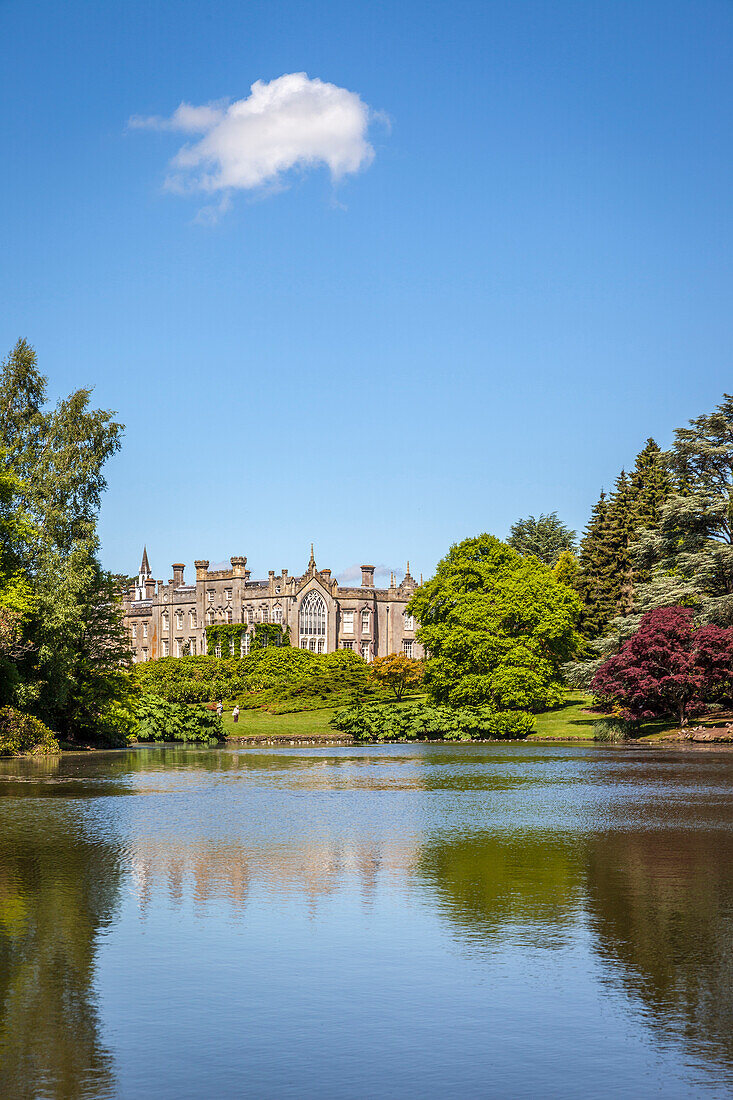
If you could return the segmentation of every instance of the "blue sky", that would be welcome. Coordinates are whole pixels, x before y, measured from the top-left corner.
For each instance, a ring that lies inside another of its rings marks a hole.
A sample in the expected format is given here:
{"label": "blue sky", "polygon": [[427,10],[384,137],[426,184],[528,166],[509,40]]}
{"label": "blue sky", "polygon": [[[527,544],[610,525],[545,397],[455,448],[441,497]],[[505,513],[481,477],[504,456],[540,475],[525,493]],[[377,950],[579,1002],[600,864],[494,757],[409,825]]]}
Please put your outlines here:
{"label": "blue sky", "polygon": [[[722,2],[365,2],[6,2],[0,4],[2,114],[0,346],[4,354],[21,334],[34,344],[54,395],[93,384],[96,404],[115,409],[126,426],[124,449],[110,464],[101,524],[104,564],[134,572],[146,541],[155,575],[168,577],[170,562],[206,556],[213,562],[246,553],[253,571],[304,568],[313,539],[319,564],[341,572],[362,561],[428,574],[452,541],[486,530],[503,537],[516,517],[552,510],[580,530],[602,485],[607,487],[651,435],[667,445],[675,427],[710,409],[731,386],[733,5]],[[171,157],[200,136],[127,124],[133,116],[169,118],[179,105],[246,100],[252,84],[302,72],[358,97],[368,110],[372,162],[334,182],[325,164],[293,169],[256,187],[178,194],[165,187]],[[201,213],[225,198],[230,207],[213,218]]]}

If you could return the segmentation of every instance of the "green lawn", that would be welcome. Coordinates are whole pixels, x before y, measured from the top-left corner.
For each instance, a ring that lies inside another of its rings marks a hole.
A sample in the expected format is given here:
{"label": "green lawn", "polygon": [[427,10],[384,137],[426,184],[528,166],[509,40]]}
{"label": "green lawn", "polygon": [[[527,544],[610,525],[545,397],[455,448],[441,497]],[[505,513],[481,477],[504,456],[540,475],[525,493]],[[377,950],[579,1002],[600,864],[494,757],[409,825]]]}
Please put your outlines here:
{"label": "green lawn", "polygon": [[584,713],[584,709],[591,705],[591,697],[578,692],[568,693],[567,702],[560,708],[537,715],[533,733],[529,735],[528,740],[544,738],[563,739],[576,739],[593,740],[593,724],[598,716]]}
{"label": "green lawn", "polygon": [[[329,726],[329,719],[336,708],[326,708],[289,714],[272,714],[262,709],[242,710],[237,725],[231,719],[231,703],[224,711],[223,718],[226,736],[240,738],[332,738],[341,736]],[[591,703],[590,697],[577,693],[572,693],[563,707],[536,716],[535,731],[530,735],[529,740],[540,738],[567,739],[592,739],[595,716],[583,713],[583,709]]]}
{"label": "green lawn", "polygon": [[231,716],[231,709],[225,709],[223,718],[226,737],[247,738],[269,737],[276,738],[332,738],[342,736],[330,728],[329,719],[336,708],[325,708],[317,711],[307,711],[289,714],[273,714],[261,709],[241,710],[238,723],[235,724]]}

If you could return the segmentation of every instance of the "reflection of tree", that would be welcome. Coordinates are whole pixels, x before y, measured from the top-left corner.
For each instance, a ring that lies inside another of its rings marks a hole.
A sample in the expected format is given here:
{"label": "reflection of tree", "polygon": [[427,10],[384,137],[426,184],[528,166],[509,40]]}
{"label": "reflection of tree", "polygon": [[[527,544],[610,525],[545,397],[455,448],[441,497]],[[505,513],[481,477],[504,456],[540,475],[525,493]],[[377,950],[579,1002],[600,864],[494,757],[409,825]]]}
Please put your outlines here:
{"label": "reflection of tree", "polygon": [[0,1094],[5,1100],[43,1095],[58,1100],[72,1100],[83,1095],[102,1097],[113,1094],[111,1058],[100,1043],[93,988],[95,942],[99,927],[110,920],[119,884],[119,866],[115,848],[90,836],[83,823],[64,806],[43,799],[43,813],[32,813],[33,802],[5,801],[0,814]]}
{"label": "reflection of tree", "polygon": [[506,834],[481,833],[455,838],[441,833],[429,838],[421,853],[418,868],[421,875],[435,891],[449,917],[466,931],[487,932],[509,922],[552,925],[556,927],[569,924],[582,895],[583,866],[577,843],[537,833]]}
{"label": "reflection of tree", "polygon": [[608,833],[591,844],[588,866],[588,907],[595,924],[599,951],[607,959],[622,965],[624,983],[651,1008],[652,1024],[682,1026],[689,1040],[711,1043],[728,1058],[733,1057],[733,837],[726,831],[689,830],[684,832],[667,829],[661,831]]}

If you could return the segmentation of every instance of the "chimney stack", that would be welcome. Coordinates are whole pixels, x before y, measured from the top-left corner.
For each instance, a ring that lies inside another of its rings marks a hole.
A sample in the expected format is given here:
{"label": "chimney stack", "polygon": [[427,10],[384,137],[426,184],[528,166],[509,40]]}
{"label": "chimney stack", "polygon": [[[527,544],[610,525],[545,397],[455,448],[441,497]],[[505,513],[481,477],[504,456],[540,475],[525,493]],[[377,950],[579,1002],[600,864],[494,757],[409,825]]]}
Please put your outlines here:
{"label": "chimney stack", "polygon": [[176,588],[184,584],[184,575],[185,563],[175,563],[172,565],[173,575],[173,583]]}
{"label": "chimney stack", "polygon": [[362,587],[374,587],[374,577],[375,567],[372,565],[361,565],[362,577]]}
{"label": "chimney stack", "polygon": [[155,595],[155,590],[156,584],[155,580],[151,576],[145,580],[146,599],[153,599]]}

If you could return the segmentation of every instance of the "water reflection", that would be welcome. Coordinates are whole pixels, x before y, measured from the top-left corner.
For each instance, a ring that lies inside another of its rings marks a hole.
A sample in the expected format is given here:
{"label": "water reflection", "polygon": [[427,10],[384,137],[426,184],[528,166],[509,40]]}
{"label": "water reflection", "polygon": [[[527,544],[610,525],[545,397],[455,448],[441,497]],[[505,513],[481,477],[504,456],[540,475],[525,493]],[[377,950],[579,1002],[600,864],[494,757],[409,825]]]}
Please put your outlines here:
{"label": "water reflection", "polygon": [[727,831],[675,830],[619,833],[595,838],[589,848],[587,868],[588,909],[593,922],[596,947],[601,957],[613,964],[615,976],[649,1008],[649,1020],[662,1030],[680,1028],[694,1047],[711,1043],[726,1060],[733,1060],[733,837]]}
{"label": "water reflection", "polygon": [[[610,1041],[597,1005],[612,997],[621,1059],[644,1027],[657,1037],[657,1049],[636,1054],[643,1079],[658,1083],[663,1069],[675,1096],[716,1090],[686,1076],[692,1056],[721,1084],[733,1061],[733,754],[652,754],[583,748],[410,746],[393,748],[248,751],[169,749],[0,764],[0,1096],[60,1098],[174,1094],[172,1066],[159,1048],[145,1048],[142,1005],[148,997],[177,1009],[183,994],[211,1006],[235,998],[240,1015],[254,1002],[292,1061],[289,1074],[302,1074],[328,1014],[354,1019],[353,982],[373,1007],[348,1053],[357,1086],[350,1093],[340,1077],[322,1095],[371,1095],[386,1091],[368,1051],[377,1044],[394,1095],[419,1095],[419,1079],[395,1088],[406,1051],[422,1045],[426,1073],[443,1080],[431,1060],[454,1019],[482,1057],[488,1039],[481,1023],[491,1011],[501,1019],[490,1054],[495,1068],[519,1031],[530,1002],[537,1023],[533,1087],[521,1059],[507,1055],[503,1095],[533,1094],[585,1095],[591,1070],[563,1066],[576,1050],[605,1054]],[[241,1085],[242,1064],[257,1065],[259,1094],[280,1095],[255,1019],[233,1049],[220,1045],[219,1012],[202,1007],[200,1024],[208,1043],[200,1072],[220,1063],[222,1094]],[[578,1011],[572,1045],[543,1054],[540,1039],[555,1026],[557,988]],[[328,999],[280,1035],[294,998],[317,994],[330,956],[337,958]],[[454,1034],[442,1068],[455,1090],[471,1095],[475,1060],[456,1061]],[[403,1043],[389,1063],[383,1019],[416,980],[397,1033]],[[99,993],[95,969],[102,936],[116,962]],[[415,1006],[432,997],[453,1001],[453,1013],[434,1021]],[[119,974],[128,964],[141,986],[119,1000]],[[166,963],[155,989],[145,970],[159,953]],[[399,956],[390,962],[393,986],[379,978],[395,940]],[[184,1042],[174,1052],[191,1073]],[[524,970],[523,1003],[517,1001],[516,984]],[[435,975],[423,965],[429,944]]]}
{"label": "water reflection", "polygon": [[82,1097],[101,1097],[114,1095],[113,1059],[100,1039],[100,1024],[94,989],[95,952],[99,930],[112,921],[119,887],[120,865],[116,848],[93,837],[83,815],[70,806],[56,803],[40,818],[31,802],[15,804],[13,812],[0,814],[0,1084],[0,1096],[9,1099],[41,1096],[73,1100]]}

